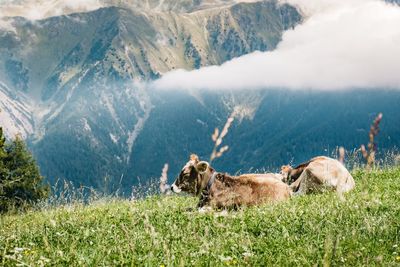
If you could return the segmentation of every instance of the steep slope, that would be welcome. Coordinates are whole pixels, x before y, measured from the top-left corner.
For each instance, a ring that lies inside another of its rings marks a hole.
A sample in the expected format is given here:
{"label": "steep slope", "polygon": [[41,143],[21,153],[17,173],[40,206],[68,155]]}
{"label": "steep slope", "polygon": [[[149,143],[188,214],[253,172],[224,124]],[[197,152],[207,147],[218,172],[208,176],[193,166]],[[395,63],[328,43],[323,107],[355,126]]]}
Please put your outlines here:
{"label": "steep slope", "polygon": [[234,109],[241,110],[224,142],[230,146],[230,150],[213,164],[220,170],[232,172],[267,167],[275,168],[292,160],[299,162],[317,154],[329,154],[334,147],[343,145],[350,150],[366,142],[369,125],[376,112],[384,112],[384,121],[378,146],[384,150],[400,144],[395,136],[399,136],[399,93],[390,91],[352,92],[338,94],[309,92],[303,93],[280,91],[210,92],[192,92],[154,91],[145,87],[145,82],[156,78],[173,69],[193,69],[222,63],[228,60],[256,50],[266,51],[275,49],[284,31],[296,26],[302,19],[297,10],[288,5],[280,5],[275,1],[244,3],[237,1],[180,1],[146,1],[120,1],[116,7],[114,1],[104,1],[106,7],[89,12],[57,16],[35,21],[20,17],[3,19],[10,27],[0,29],[0,109],[0,125],[6,126],[7,136],[14,136],[18,131],[27,139],[39,162],[42,172],[53,183],[58,179],[67,179],[79,184],[105,188],[121,185],[126,193],[131,187],[152,177],[158,177],[164,163],[170,163],[170,178],[176,174],[190,153],[197,153],[207,160],[212,148],[210,136],[216,126],[221,128]]}
{"label": "steep slope", "polygon": [[370,125],[378,112],[383,112],[384,118],[377,141],[380,158],[387,150],[400,146],[400,128],[399,104],[400,92],[379,90],[366,92],[362,91],[338,92],[302,92],[279,90],[223,93],[204,92],[198,94],[197,99],[188,94],[168,92],[157,92],[158,100],[154,101],[155,107],[135,145],[128,172],[143,179],[141,174],[145,173],[152,177],[158,177],[164,164],[169,162],[171,179],[175,178],[191,153],[196,153],[203,159],[208,160],[213,147],[211,136],[216,126],[221,130],[234,107],[243,106],[243,102],[256,109],[241,118],[236,117],[223,143],[231,148],[222,157],[214,161],[213,165],[218,171],[234,173],[258,170],[278,171],[280,166],[289,163],[298,164],[317,155],[332,155],[338,146],[343,146],[349,151],[359,148],[361,144],[367,144]]}
{"label": "steep slope", "polygon": [[[188,1],[176,5],[176,1],[121,2],[117,7],[106,7],[91,12],[52,17],[43,20],[31,21],[20,17],[8,18],[8,23],[14,28],[0,30],[0,78],[6,86],[29,100],[30,128],[9,117],[2,117],[1,125],[6,125],[11,119],[18,129],[26,129],[25,134],[42,168],[42,172],[52,181],[58,178],[65,178],[80,183],[100,187],[104,176],[109,176],[116,180],[124,175],[127,186],[132,184],[132,179],[137,172],[131,174],[132,153],[137,153],[135,145],[152,113],[158,98],[141,85],[140,81],[152,80],[175,68],[193,69],[208,65],[220,64],[232,58],[257,50],[273,50],[279,42],[283,32],[300,22],[301,17],[295,9],[287,5],[279,5],[274,1],[255,3],[235,3],[231,1],[221,1],[213,4],[209,1]],[[139,174],[147,177],[147,173]]]}
{"label": "steep slope", "polygon": [[[65,84],[87,65],[96,61],[106,62],[123,78],[154,78],[174,68],[183,68],[190,69],[206,65],[219,64],[234,57],[256,50],[269,50],[275,48],[283,31],[297,24],[300,20],[300,16],[293,7],[285,5],[281,6],[274,2],[262,2],[249,4],[239,4],[207,9],[190,13],[158,12],[151,10],[139,10],[111,7],[91,12],[51,18],[45,20],[32,22],[21,18],[16,18],[11,21],[17,32],[4,32],[2,35],[4,39],[1,51],[3,65],[0,70],[7,75],[10,81],[19,88],[34,90],[43,90],[42,95],[46,101],[51,95],[46,87],[57,88]],[[23,81],[14,80],[17,74],[23,74]],[[225,51],[223,56],[218,52]]]}
{"label": "steep slope", "polygon": [[6,136],[14,136],[18,134],[23,138],[27,138],[33,131],[33,127],[32,108],[28,100],[20,93],[11,91],[6,85],[0,82],[0,120],[2,123],[1,125],[4,129]]}

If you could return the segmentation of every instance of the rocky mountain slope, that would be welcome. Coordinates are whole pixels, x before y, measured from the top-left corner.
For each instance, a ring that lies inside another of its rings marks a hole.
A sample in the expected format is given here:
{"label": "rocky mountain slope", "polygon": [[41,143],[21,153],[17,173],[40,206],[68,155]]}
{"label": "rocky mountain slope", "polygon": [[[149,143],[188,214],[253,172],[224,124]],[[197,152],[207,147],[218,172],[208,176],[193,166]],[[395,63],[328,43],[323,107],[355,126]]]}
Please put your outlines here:
{"label": "rocky mountain slope", "polygon": [[14,136],[18,134],[22,136],[20,137],[27,138],[33,131],[33,121],[30,102],[25,95],[17,91],[11,90],[4,84],[0,82],[0,121],[2,122],[1,126],[6,130],[8,136]]}
{"label": "rocky mountain slope", "polygon": [[[64,178],[84,184],[101,187],[102,177],[109,176],[115,179],[124,176],[128,186],[136,176],[148,177],[149,172],[136,172],[137,165],[132,155],[141,152],[136,147],[136,143],[148,121],[154,117],[154,111],[160,98],[159,94],[147,90],[140,82],[154,79],[175,68],[191,69],[222,63],[235,57],[257,50],[265,51],[274,49],[279,42],[284,31],[293,27],[301,21],[301,15],[291,6],[278,4],[274,1],[251,3],[237,3],[233,1],[184,1],[177,6],[175,1],[139,1],[129,2],[120,1],[117,6],[110,6],[114,2],[108,2],[108,6],[94,11],[52,17],[34,21],[19,17],[2,18],[9,27],[0,27],[0,61],[1,125],[5,126],[5,132],[9,137],[19,133],[28,140],[41,166],[43,173],[52,181],[58,178]],[[210,121],[218,120],[227,113],[234,103],[226,105],[226,100],[222,97],[215,101],[216,108],[206,108]],[[189,98],[197,103],[202,102],[197,94],[191,94]],[[164,131],[169,129],[160,129],[158,134],[162,136]],[[151,153],[142,157],[153,157]]]}

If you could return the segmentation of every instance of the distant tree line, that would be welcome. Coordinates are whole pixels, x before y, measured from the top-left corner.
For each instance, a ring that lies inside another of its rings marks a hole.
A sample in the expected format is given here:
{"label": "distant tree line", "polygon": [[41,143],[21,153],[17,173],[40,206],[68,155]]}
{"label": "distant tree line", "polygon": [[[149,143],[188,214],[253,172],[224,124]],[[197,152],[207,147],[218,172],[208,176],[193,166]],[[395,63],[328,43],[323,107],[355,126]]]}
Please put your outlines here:
{"label": "distant tree line", "polygon": [[0,126],[0,214],[12,210],[25,209],[41,199],[47,198],[50,191],[48,185],[44,184],[43,179],[44,179],[40,174],[39,169],[32,155],[27,149],[25,143],[18,135],[14,140],[7,142],[3,134],[3,130]]}

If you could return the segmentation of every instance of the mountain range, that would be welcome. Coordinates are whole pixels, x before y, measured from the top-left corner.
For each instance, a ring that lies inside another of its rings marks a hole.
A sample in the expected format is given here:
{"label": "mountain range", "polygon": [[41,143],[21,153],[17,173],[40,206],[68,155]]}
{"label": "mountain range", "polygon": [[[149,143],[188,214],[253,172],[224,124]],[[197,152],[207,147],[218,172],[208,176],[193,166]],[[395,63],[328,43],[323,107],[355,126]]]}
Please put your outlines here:
{"label": "mountain range", "polygon": [[100,8],[93,10],[70,10],[71,6],[65,6],[61,15],[47,12],[43,19],[33,20],[16,15],[2,18],[4,27],[0,27],[0,123],[9,138],[19,134],[26,139],[40,166],[42,172],[52,184],[58,179],[66,179],[78,184],[103,188],[105,176],[129,191],[132,186],[159,176],[164,163],[170,164],[169,176],[173,177],[187,160],[190,153],[197,153],[207,160],[214,145],[210,137],[216,127],[221,128],[230,114],[234,113],[235,120],[224,142],[231,147],[224,156],[214,162],[218,169],[231,172],[268,168],[272,169],[290,161],[298,162],[318,154],[328,154],[338,146],[342,145],[351,150],[368,141],[369,124],[378,112],[383,112],[385,117],[379,142],[381,149],[387,149],[399,145],[399,106],[400,94],[391,90],[352,91],[339,93],[325,92],[298,92],[279,89],[240,91],[166,91],[149,88],[145,85],[174,69],[190,70],[212,65],[219,65],[234,58],[256,51],[270,51],[275,49],[281,40],[283,33],[302,23],[304,17],[296,7],[274,1],[208,1],[204,0],[166,1],[150,0],[146,1],[103,1]]}

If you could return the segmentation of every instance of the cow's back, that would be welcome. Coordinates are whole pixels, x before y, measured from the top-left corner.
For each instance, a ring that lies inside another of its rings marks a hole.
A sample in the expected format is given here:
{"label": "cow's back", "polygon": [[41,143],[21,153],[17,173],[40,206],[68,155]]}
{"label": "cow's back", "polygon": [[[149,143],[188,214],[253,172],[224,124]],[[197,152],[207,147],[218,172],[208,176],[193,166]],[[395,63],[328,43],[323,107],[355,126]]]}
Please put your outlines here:
{"label": "cow's back", "polygon": [[305,169],[299,179],[301,180],[299,191],[305,193],[312,191],[320,191],[325,189],[330,190],[335,190],[339,192],[347,192],[354,188],[355,184],[354,179],[346,168],[338,161],[334,159],[326,157],[317,157],[312,159],[309,165]]}
{"label": "cow's back", "polygon": [[242,175],[237,178],[241,181],[234,190],[242,193],[243,201],[245,205],[253,205],[261,203],[270,202],[277,202],[289,199],[291,195],[291,191],[288,185],[276,178],[274,174],[258,174]]}
{"label": "cow's back", "polygon": [[254,181],[253,192],[262,202],[276,202],[285,200],[289,199],[291,195],[291,191],[288,185],[279,180],[273,176],[267,176],[265,177],[259,177]]}
{"label": "cow's back", "polygon": [[291,191],[288,185],[280,181],[270,174],[248,174],[230,178],[223,181],[216,181],[211,189],[212,191],[211,204],[218,207],[241,206],[250,206],[270,202],[277,202],[289,199],[291,195]]}

